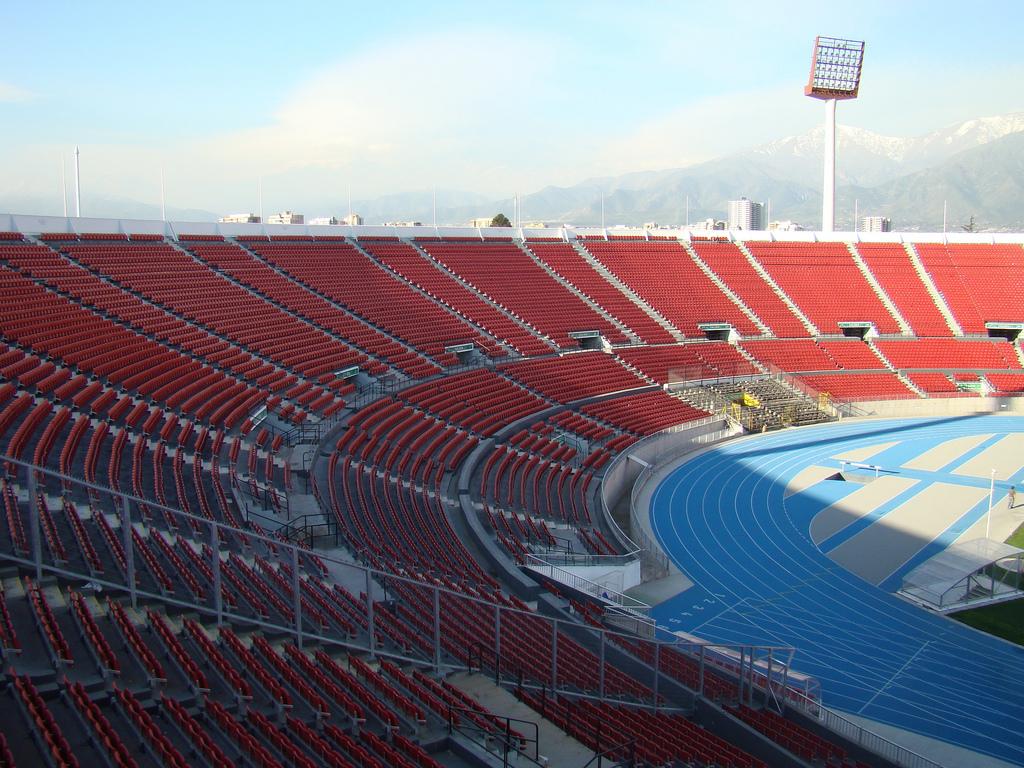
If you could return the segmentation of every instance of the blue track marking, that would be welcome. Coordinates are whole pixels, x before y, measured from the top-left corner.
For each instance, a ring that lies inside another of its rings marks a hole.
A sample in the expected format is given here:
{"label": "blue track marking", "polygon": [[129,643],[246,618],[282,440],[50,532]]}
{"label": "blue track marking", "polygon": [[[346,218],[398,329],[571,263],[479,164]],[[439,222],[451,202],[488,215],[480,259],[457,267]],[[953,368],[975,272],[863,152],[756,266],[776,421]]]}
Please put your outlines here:
{"label": "blue track marking", "polygon": [[[785,644],[797,648],[794,667],[821,680],[825,702],[831,706],[1024,766],[1024,650],[912,605],[844,570],[813,545],[808,532],[811,518],[842,495],[836,481],[822,481],[786,499],[785,487],[804,467],[827,464],[834,455],[881,442],[902,441],[871,460],[927,485],[941,474],[898,469],[899,465],[944,441],[972,435],[1024,432],[1024,419],[1007,415],[942,419],[891,420],[800,429],[733,441],[699,454],[672,472],[653,492],[650,518],[656,537],[671,559],[697,585],[655,607],[653,615],[663,626],[691,633],[715,642]],[[948,538],[978,513],[975,507],[942,535]],[[963,484],[987,485],[987,479],[962,477]],[[922,546],[937,552],[941,544],[922,541]]]}
{"label": "blue track marking", "polygon": [[919,482],[903,491],[859,519],[854,521],[820,543],[819,548],[823,552],[828,553],[875,523],[893,510],[899,507],[920,493],[929,484]]}

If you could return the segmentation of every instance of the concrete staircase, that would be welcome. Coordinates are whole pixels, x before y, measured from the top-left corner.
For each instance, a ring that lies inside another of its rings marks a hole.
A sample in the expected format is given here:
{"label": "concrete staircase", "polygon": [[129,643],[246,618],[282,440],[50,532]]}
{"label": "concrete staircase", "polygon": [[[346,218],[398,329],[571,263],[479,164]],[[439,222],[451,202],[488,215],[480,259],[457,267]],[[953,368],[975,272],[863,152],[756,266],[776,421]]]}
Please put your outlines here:
{"label": "concrete staircase", "polygon": [[875,293],[900,327],[901,333],[908,335],[913,335],[913,330],[894,303],[877,280],[857,250],[854,243],[848,241],[847,248],[855,263]]}
{"label": "concrete staircase", "polygon": [[518,353],[506,342],[502,339],[492,336],[490,332],[480,326],[472,319],[448,304],[443,300],[427,291],[387,265],[361,246],[356,238],[351,238],[348,242],[365,257],[396,280],[415,292],[423,296],[439,306],[450,314],[471,325],[479,333],[495,342],[508,355],[513,356]]}
{"label": "concrete staircase", "polygon": [[[289,282],[309,293],[314,294],[339,311],[355,319],[386,337],[390,341],[400,344],[406,351],[437,365],[435,361],[402,339],[395,336],[389,330],[378,325],[371,320],[355,312],[351,309],[335,301],[319,290],[295,278],[254,252],[244,243],[234,242],[235,245],[243,250],[261,264]],[[388,360],[376,356],[367,350],[354,346],[351,341],[340,336],[335,332],[296,312],[282,303],[241,281],[214,265],[206,262],[186,249],[174,246],[208,268],[239,287],[262,298],[287,313],[306,323],[314,326],[349,346],[362,352],[372,358],[394,368]],[[394,369],[397,374],[404,378],[405,374]]]}
{"label": "concrete staircase", "polygon": [[494,300],[487,294],[435,259],[413,240],[403,239],[402,242],[412,247],[437,270],[460,285],[479,299],[501,313],[531,334],[537,337],[544,343],[550,346],[553,352],[559,348],[554,341],[524,319]]}
{"label": "concrete staircase", "polygon": [[609,313],[599,304],[591,299],[588,295],[579,289],[572,283],[559,274],[546,263],[532,252],[523,241],[513,240],[520,250],[557,282],[579,298],[593,310],[628,337],[633,344],[639,344],[643,341],[627,326]]}
{"label": "concrete staircase", "polygon": [[684,248],[696,264],[720,290],[732,300],[761,332],[765,336],[774,336],[771,330],[738,295],[733,292],[698,254],[688,241],[680,241]]}
{"label": "concrete staircase", "polygon": [[653,320],[656,322],[678,341],[685,341],[684,334],[655,309],[640,297],[628,286],[620,280],[598,260],[585,249],[577,239],[570,242],[576,252],[607,281],[624,295]]}
{"label": "concrete staircase", "polygon": [[796,316],[811,336],[820,336],[821,334],[819,330],[793,301],[788,296],[774,280],[764,267],[760,264],[742,241],[735,241],[737,246],[754,269]]}
{"label": "concrete staircase", "polygon": [[448,677],[446,681],[462,690],[496,715],[538,723],[539,752],[549,766],[584,766],[594,756],[594,752],[561,730],[534,710],[528,707],[484,675],[459,672]]}
{"label": "concrete staircase", "polygon": [[919,256],[911,243],[904,243],[904,247],[915,270],[938,309],[944,318],[954,336],[964,336],[963,331],[948,305],[921,261]]}
{"label": "concrete staircase", "polygon": [[926,393],[914,384],[904,373],[899,370],[890,362],[876,345],[872,339],[866,339],[865,342],[875,355],[891,373],[895,374],[902,383],[914,392],[921,397],[927,397]]}
{"label": "concrete staircase", "polygon": [[[83,304],[77,296],[61,289],[41,278],[22,272],[24,277],[50,292],[65,297],[81,308],[91,311],[124,328],[158,343],[225,375],[235,381],[244,384],[249,383],[231,369],[208,359],[179,344],[133,325],[122,317],[90,304]],[[242,343],[233,340],[214,329],[187,318],[182,317],[172,309],[152,300],[135,290],[95,270],[65,254],[59,254],[67,261],[80,267],[101,281],[135,297],[142,304],[177,318],[187,324],[205,332],[211,337],[226,341],[256,358],[283,371],[288,371],[300,375]],[[47,247],[51,247],[45,242],[26,235],[25,240]],[[110,383],[106,377],[99,377],[100,381],[109,387]]]}

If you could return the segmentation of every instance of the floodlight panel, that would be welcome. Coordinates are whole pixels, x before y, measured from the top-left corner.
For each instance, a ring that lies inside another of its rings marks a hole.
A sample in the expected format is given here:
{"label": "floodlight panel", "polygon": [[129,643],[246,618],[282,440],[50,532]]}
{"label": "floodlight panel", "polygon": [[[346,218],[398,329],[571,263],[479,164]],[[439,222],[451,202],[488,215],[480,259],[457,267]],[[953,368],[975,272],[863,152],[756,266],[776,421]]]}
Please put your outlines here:
{"label": "floodlight panel", "polygon": [[858,96],[865,43],[860,41],[832,38],[820,36],[816,38],[808,84],[805,88],[805,95],[823,99],[852,99]]}

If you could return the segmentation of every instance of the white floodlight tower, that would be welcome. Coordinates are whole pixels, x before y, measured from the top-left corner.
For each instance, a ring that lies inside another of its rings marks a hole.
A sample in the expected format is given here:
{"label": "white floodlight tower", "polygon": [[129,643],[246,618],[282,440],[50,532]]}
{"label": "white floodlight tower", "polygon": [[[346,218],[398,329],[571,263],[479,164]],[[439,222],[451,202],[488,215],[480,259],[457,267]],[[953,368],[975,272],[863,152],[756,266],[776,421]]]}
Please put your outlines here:
{"label": "white floodlight tower", "polygon": [[809,80],[805,90],[805,95],[825,101],[826,108],[822,232],[832,232],[834,228],[835,198],[836,116],[836,101],[856,98],[858,96],[865,42],[817,36],[815,43]]}

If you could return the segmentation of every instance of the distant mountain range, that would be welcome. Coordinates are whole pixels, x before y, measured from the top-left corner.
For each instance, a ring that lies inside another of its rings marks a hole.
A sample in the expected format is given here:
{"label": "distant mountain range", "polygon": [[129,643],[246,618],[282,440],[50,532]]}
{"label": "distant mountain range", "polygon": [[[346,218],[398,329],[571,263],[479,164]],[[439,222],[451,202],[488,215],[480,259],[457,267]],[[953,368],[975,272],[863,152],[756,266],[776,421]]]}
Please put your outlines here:
{"label": "distant mountain range", "polygon": [[[918,138],[889,138],[859,128],[839,127],[836,226],[852,228],[855,202],[860,215],[888,215],[899,230],[941,230],[944,200],[948,211],[948,229],[957,229],[974,215],[977,227],[989,230],[1024,230],[1024,196],[1024,113],[972,120]],[[823,144],[823,128],[686,168],[629,174],[609,179],[594,179],[566,188],[549,187],[523,199],[524,217],[584,225],[601,223],[600,196],[604,191],[605,221],[609,226],[620,223],[639,224],[648,220],[668,224],[685,224],[688,204],[690,222],[710,217],[724,218],[728,201],[743,196],[769,204],[772,220],[793,220],[812,230],[820,224]],[[470,211],[452,211],[461,219]]]}
{"label": "distant mountain range", "polygon": [[[855,204],[859,215],[889,215],[896,229],[938,231],[942,227],[944,202],[947,210],[947,229],[957,231],[974,217],[976,227],[983,231],[1024,230],[1024,112],[970,120],[920,137],[900,138],[882,136],[863,129],[840,126],[838,134],[837,198],[836,225],[843,230],[853,228]],[[792,220],[811,230],[820,224],[824,128],[820,128],[689,167],[590,179],[568,187],[549,186],[521,198],[523,221],[541,220],[553,224],[599,225],[602,220],[601,199],[604,194],[604,220],[608,226],[654,221],[664,225],[679,225],[708,218],[724,218],[728,201],[742,196],[769,204],[771,220]],[[352,203],[368,224],[412,220],[430,224],[435,210],[439,224],[464,224],[472,218],[513,213],[511,199],[497,200],[469,191],[440,190],[394,194]],[[90,215],[129,218],[158,218],[158,207],[130,200],[90,198]],[[0,197],[0,211],[54,213],[52,201]],[[216,213],[192,209],[167,209],[170,219],[216,221]],[[342,216],[348,210],[348,202],[330,201],[322,209]]]}

